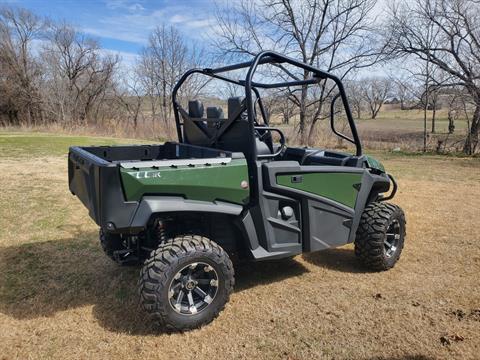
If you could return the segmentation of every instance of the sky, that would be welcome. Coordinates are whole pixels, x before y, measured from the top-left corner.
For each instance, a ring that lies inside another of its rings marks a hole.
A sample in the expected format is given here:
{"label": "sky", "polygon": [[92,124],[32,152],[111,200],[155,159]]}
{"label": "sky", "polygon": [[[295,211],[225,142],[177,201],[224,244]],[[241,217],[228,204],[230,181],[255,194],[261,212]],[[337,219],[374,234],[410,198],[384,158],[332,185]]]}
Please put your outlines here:
{"label": "sky", "polygon": [[134,63],[142,47],[146,45],[150,32],[157,26],[163,24],[176,26],[190,42],[204,41],[211,36],[213,30],[211,26],[214,20],[215,4],[214,0],[75,0],[0,0],[0,2],[29,9],[37,15],[45,16],[57,22],[63,20],[73,25],[83,32],[97,39],[106,51],[120,54],[125,65]]}
{"label": "sky", "polygon": [[[25,8],[40,16],[46,17],[55,22],[65,21],[84,33],[98,40],[104,52],[121,55],[123,69],[129,71],[137,61],[142,48],[147,44],[149,35],[155,27],[163,24],[172,25],[183,33],[185,39],[191,43],[205,43],[215,37],[215,12],[218,5],[232,4],[236,0],[0,0],[0,5],[5,4]],[[377,0],[377,5],[373,12],[377,15],[387,0]]]}

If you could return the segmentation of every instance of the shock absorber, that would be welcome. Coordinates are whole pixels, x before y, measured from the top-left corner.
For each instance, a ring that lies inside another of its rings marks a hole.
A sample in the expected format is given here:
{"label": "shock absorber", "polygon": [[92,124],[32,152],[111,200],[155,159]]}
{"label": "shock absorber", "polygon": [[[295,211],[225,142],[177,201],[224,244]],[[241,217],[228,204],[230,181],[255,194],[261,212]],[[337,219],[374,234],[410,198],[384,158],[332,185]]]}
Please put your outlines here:
{"label": "shock absorber", "polygon": [[157,244],[159,244],[167,240],[165,221],[162,219],[156,219],[154,225],[153,230],[154,236],[157,240]]}

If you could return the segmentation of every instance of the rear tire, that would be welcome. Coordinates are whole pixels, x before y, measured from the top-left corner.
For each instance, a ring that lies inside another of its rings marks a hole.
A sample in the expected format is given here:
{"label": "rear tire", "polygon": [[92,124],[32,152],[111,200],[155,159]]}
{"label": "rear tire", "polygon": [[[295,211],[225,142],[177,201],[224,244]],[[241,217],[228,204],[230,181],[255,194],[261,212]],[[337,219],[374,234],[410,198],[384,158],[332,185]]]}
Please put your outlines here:
{"label": "rear tire", "polygon": [[190,235],[183,235],[164,242],[155,250],[145,262],[140,274],[138,287],[141,305],[157,325],[168,331],[182,331],[197,328],[212,321],[220,312],[228,301],[234,285],[234,269],[228,256],[222,248],[214,242],[202,236]]}
{"label": "rear tire", "polygon": [[382,271],[387,270],[393,267],[399,259],[403,248],[406,232],[406,225],[404,213],[399,206],[382,202],[372,202],[364,209],[356,235],[355,246],[355,253],[362,263],[369,268],[376,271]]}

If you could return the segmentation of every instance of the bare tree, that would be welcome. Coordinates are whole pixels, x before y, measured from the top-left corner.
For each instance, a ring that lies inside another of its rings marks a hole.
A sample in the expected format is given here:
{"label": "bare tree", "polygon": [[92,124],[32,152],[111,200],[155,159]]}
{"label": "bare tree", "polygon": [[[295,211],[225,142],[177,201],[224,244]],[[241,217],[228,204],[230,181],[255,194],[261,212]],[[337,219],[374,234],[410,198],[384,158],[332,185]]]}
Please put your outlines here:
{"label": "bare tree", "polygon": [[[376,0],[307,0],[303,1],[285,0],[241,0],[234,6],[217,12],[218,28],[218,40],[214,44],[222,53],[237,57],[255,54],[263,50],[273,50],[295,57],[308,64],[334,72],[342,78],[355,69],[369,65],[376,61],[375,52],[372,46],[370,27],[372,23],[370,13]],[[306,85],[290,91],[289,98],[299,110],[299,133],[302,142],[313,142],[315,125],[322,117],[324,99],[328,96],[331,89],[325,82],[320,82],[321,90],[316,94],[317,98],[313,99]],[[296,78],[307,79],[312,75],[307,71],[291,74]]]}
{"label": "bare tree", "polygon": [[393,96],[399,100],[401,110],[407,110],[411,108],[413,104],[416,99],[415,90],[415,85],[412,77],[406,71],[402,71],[398,74],[390,75],[390,79],[392,83],[391,90]]}
{"label": "bare tree", "polygon": [[226,95],[228,97],[238,97],[242,95],[243,93],[243,87],[240,86],[236,84],[228,82],[223,82],[225,83],[221,83],[222,91],[222,93]]}
{"label": "bare tree", "polygon": [[462,85],[467,91],[475,105],[463,151],[468,154],[474,153],[477,148],[480,123],[480,3],[475,0],[416,0],[412,2],[399,2],[392,7],[389,16],[385,33],[388,34],[385,43],[389,55],[400,57],[412,56],[421,61],[431,63],[449,75],[449,81],[444,85]]}
{"label": "bare tree", "polygon": [[288,96],[287,94],[283,94],[279,96],[278,95],[277,102],[278,100],[277,105],[279,111],[281,115],[283,125],[284,124],[290,124],[290,120],[296,113],[296,109],[298,109]]}
{"label": "bare tree", "polygon": [[0,9],[0,81],[1,106],[8,114],[9,120],[14,124],[20,124],[21,119],[26,119],[27,125],[35,125],[37,121],[42,119],[40,92],[38,88],[41,75],[40,67],[32,53],[32,42],[41,38],[45,23],[38,17],[27,10],[5,7]]}
{"label": "bare tree", "polygon": [[346,87],[347,94],[353,113],[357,119],[360,119],[364,103],[361,84],[362,80],[350,80],[345,83]]}
{"label": "bare tree", "polygon": [[113,76],[119,60],[118,56],[103,55],[97,42],[80,33],[67,24],[53,25],[50,31],[48,44],[44,46],[42,56],[45,66],[45,72],[49,109],[50,113],[64,122],[86,122],[90,120],[96,123],[97,119],[96,115],[99,104],[108,92],[113,92]]}
{"label": "bare tree", "polygon": [[131,120],[134,131],[137,130],[139,119],[143,118],[142,107],[144,100],[144,90],[142,82],[140,81],[137,73],[127,71],[120,74],[119,79],[115,87],[115,98],[117,102],[126,112]]}
{"label": "bare tree", "polygon": [[384,103],[387,99],[390,93],[391,84],[390,80],[384,78],[380,78],[369,78],[361,80],[361,92],[363,99],[367,105],[370,113],[371,119],[375,119]]}
{"label": "bare tree", "polygon": [[[169,121],[172,117],[171,94],[175,85],[183,73],[188,69],[194,67],[198,67],[204,60],[203,50],[199,50],[193,47],[189,47],[180,32],[172,26],[162,25],[153,30],[149,38],[149,43],[142,52],[139,73],[141,75],[145,90],[151,102],[152,114],[152,120],[155,121],[155,116],[158,108],[160,111],[160,116],[163,122],[168,126]],[[182,88],[183,93],[179,95],[185,97],[195,97],[205,85],[204,79],[200,80],[195,76],[190,78],[188,83]]]}

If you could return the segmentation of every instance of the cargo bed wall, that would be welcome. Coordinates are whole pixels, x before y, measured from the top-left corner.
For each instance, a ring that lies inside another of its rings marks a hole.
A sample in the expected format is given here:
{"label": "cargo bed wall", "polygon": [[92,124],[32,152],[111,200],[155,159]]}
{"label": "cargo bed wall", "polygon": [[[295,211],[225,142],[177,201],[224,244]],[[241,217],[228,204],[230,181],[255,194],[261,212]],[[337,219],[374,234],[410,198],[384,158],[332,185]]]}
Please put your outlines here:
{"label": "cargo bed wall", "polygon": [[69,185],[71,192],[77,196],[89,211],[90,216],[100,227],[106,227],[109,222],[114,224],[118,228],[128,227],[138,206],[138,202],[125,202],[120,179],[120,175],[118,167],[96,157],[94,158],[90,157],[78,149],[71,149],[69,156]]}
{"label": "cargo bed wall", "polygon": [[107,162],[143,161],[153,160],[174,159],[204,158],[229,157],[231,153],[215,149],[208,148],[190,145],[168,142],[164,144],[145,145],[111,146],[87,147],[83,147],[82,149]]}
{"label": "cargo bed wall", "polygon": [[[217,200],[240,204],[248,204],[249,196],[249,180],[247,164],[245,159],[225,159],[216,163],[207,159],[202,163],[196,163],[191,160],[178,160],[179,165],[166,166],[161,163],[169,163],[171,161],[147,162],[151,167],[124,167],[122,162],[120,171],[126,199],[139,201],[144,195],[176,195],[191,200],[196,200],[212,202]],[[134,166],[140,166],[142,162],[136,162]]]}

